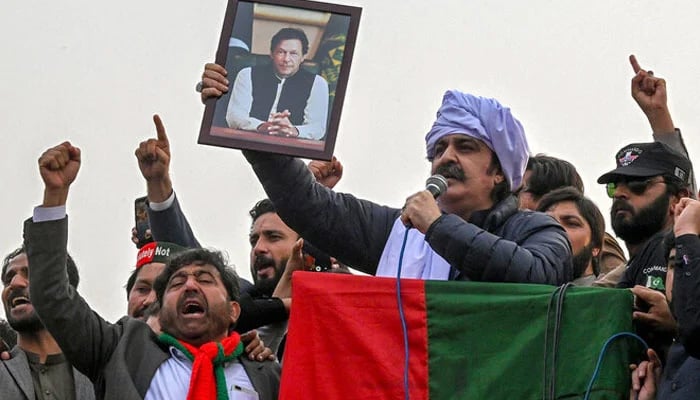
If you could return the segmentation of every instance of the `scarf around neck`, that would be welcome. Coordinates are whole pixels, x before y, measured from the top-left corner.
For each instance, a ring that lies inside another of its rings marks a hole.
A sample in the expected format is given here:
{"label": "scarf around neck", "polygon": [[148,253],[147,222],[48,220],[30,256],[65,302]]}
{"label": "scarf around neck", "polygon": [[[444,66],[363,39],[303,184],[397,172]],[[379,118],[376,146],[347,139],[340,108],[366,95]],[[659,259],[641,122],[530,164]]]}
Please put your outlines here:
{"label": "scarf around neck", "polygon": [[224,371],[224,364],[234,360],[243,353],[243,345],[237,332],[234,332],[220,342],[209,342],[197,347],[185,342],[181,341],[166,333],[161,333],[159,337],[160,342],[174,347],[181,351],[193,363],[187,400],[208,399],[229,400]]}

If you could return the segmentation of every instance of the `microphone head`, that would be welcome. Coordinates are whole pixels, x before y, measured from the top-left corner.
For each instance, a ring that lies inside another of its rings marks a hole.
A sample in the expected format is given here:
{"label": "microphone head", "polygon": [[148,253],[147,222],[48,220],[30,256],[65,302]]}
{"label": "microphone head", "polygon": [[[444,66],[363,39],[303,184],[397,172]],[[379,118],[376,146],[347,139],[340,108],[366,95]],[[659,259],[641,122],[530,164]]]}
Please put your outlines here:
{"label": "microphone head", "polygon": [[429,177],[426,182],[426,189],[432,194],[434,198],[436,198],[446,191],[448,186],[448,182],[447,182],[446,178],[439,174],[436,174]]}

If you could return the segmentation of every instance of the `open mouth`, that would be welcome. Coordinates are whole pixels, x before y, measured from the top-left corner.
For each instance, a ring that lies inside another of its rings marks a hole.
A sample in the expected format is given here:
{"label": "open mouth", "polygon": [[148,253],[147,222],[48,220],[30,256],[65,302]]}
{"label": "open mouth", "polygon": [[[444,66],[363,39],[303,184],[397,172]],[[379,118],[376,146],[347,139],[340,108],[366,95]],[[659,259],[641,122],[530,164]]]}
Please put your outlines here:
{"label": "open mouth", "polygon": [[204,314],[205,310],[203,306],[198,302],[194,300],[187,300],[183,305],[181,311],[182,315],[200,315]]}
{"label": "open mouth", "polygon": [[274,275],[274,266],[270,265],[266,266],[264,266],[257,269],[257,276],[260,277],[267,277],[271,275]]}
{"label": "open mouth", "polygon": [[28,304],[31,304],[28,297],[24,296],[16,296],[18,297],[14,297],[11,301],[12,308]]}

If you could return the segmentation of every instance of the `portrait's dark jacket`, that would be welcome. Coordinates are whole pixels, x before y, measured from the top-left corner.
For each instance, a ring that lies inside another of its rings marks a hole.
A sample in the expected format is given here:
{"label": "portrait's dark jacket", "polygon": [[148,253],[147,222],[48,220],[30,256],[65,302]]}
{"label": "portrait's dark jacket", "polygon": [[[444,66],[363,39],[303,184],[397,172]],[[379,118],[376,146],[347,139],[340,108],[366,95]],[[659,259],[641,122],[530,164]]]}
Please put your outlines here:
{"label": "portrait's dark jacket", "polygon": [[[562,284],[572,279],[571,250],[565,231],[554,219],[542,213],[518,211],[516,197],[510,196],[497,204],[489,211],[475,214],[470,223],[455,215],[442,215],[426,232],[425,238],[435,252],[445,259],[460,274],[459,279],[481,281]],[[318,183],[301,160],[290,157],[245,150],[244,154],[250,163],[281,218],[290,227],[321,250],[366,273],[374,274],[393,225],[400,214],[400,210],[359,199],[349,194],[335,192]]]}
{"label": "portrait's dark jacket", "polygon": [[[30,219],[25,222],[24,237],[30,267],[30,297],[35,308],[45,325],[74,367],[84,374],[93,382],[97,399],[142,399],[147,392],[151,381],[158,368],[170,357],[167,348],[160,344],[148,325],[141,321],[126,316],[114,324],[107,322],[94,312],[79,294],[69,285],[65,267],[66,263],[67,217],[60,220],[35,223]],[[280,372],[278,363],[249,361],[245,356],[239,358],[261,399],[276,399],[278,395]]]}
{"label": "portrait's dark jacket", "polygon": [[[31,371],[27,357],[24,351],[16,345],[10,352],[11,359],[7,360],[0,360],[0,398],[4,399],[21,400],[34,400],[36,397]],[[73,375],[76,400],[91,400],[95,399],[93,385],[86,376],[73,369]]]}
{"label": "portrait's dark jacket", "polygon": [[[280,299],[251,295],[253,288],[249,286],[246,291],[241,285],[241,295],[239,301],[241,308],[241,313],[236,325],[236,331],[242,333],[267,325],[288,320],[288,315],[283,303]],[[176,196],[172,206],[162,211],[154,211],[148,206],[147,210],[152,234],[156,241],[164,241],[178,244],[185,247],[194,248],[201,248],[200,244],[196,238],[181,208]]]}
{"label": "portrait's dark jacket", "polygon": [[[285,79],[277,106],[276,111],[281,112],[288,109],[291,113],[290,122],[294,125],[302,125],[304,121],[304,111],[314,83],[315,75],[301,68],[295,74]],[[252,97],[253,99],[249,116],[264,121],[268,120],[270,112],[276,96],[277,87],[281,80],[275,75],[272,64],[266,65],[257,65],[251,68]]]}

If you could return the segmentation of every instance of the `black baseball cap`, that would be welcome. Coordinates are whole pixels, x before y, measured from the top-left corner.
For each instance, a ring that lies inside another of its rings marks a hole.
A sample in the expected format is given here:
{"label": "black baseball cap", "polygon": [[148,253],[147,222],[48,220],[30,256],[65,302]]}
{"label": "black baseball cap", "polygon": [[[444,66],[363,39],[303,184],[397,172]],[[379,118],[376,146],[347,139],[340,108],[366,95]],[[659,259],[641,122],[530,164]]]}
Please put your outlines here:
{"label": "black baseball cap", "polygon": [[688,184],[692,167],[690,160],[682,154],[672,149],[668,146],[660,142],[652,142],[650,143],[636,143],[627,145],[617,152],[615,157],[617,168],[600,176],[597,181],[600,184],[604,184],[624,180],[630,177],[636,177],[641,178],[661,175],[665,176],[674,177],[684,184]]}

